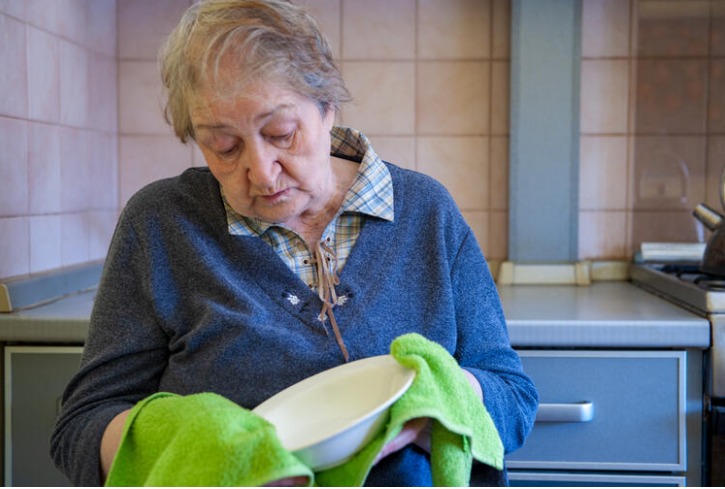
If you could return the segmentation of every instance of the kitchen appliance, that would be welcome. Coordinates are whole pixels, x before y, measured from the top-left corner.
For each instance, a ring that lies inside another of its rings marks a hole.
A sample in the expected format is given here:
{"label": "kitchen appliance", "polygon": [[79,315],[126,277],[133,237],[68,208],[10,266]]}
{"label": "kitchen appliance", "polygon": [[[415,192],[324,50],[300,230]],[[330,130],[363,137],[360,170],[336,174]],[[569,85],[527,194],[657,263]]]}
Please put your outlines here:
{"label": "kitchen appliance", "polygon": [[[708,486],[725,486],[725,217],[719,212],[701,202],[693,211],[693,215],[712,232],[700,261],[687,262],[651,263],[638,264],[632,267],[630,276],[633,283],[689,310],[708,319],[710,323],[711,333],[710,348],[705,352],[704,373],[704,427],[705,441],[703,467],[703,480]],[[719,193],[721,205],[725,209],[725,168],[721,175]]]}
{"label": "kitchen appliance", "polygon": [[677,304],[709,320],[711,328],[711,346],[705,353],[704,372],[704,413],[705,454],[703,462],[703,481],[707,486],[725,486],[725,275],[716,275],[703,272],[699,262],[682,262],[680,263],[648,263],[634,264],[630,271],[631,281],[636,285],[669,301]]}

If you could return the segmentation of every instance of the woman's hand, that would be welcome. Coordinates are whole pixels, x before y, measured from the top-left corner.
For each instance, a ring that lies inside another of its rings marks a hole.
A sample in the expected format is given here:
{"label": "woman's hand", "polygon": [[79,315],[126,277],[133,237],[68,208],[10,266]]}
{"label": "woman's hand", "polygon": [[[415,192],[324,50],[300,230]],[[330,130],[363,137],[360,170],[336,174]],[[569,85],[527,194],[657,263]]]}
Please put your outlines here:
{"label": "woman's hand", "polygon": [[[431,418],[416,418],[405,423],[401,431],[395,438],[385,445],[375,459],[374,464],[376,464],[385,457],[402,449],[412,443],[430,453],[430,442],[431,422]],[[480,399],[483,400],[483,395],[481,387],[475,376],[465,369],[461,369],[473,390]]]}
{"label": "woman's hand", "polygon": [[482,389],[479,382],[475,376],[466,369],[462,369],[463,373],[474,391],[477,395],[480,400],[483,401],[483,394]]}
{"label": "woman's hand", "polygon": [[398,435],[392,440],[385,445],[379,453],[374,461],[374,465],[387,456],[400,450],[412,443],[422,448],[428,452],[430,451],[430,434],[431,418],[416,418],[406,422]]}
{"label": "woman's hand", "polygon": [[[100,455],[102,479],[105,482],[120,445],[122,435],[125,422],[131,410],[129,409],[120,413],[112,419],[104,431],[101,442]],[[306,476],[296,476],[269,482],[265,486],[276,487],[309,486],[309,478]]]}
{"label": "woman's hand", "polygon": [[306,476],[296,476],[273,481],[268,483],[263,486],[268,487],[281,487],[304,486],[309,486],[309,478]]}
{"label": "woman's hand", "polygon": [[122,435],[125,422],[131,410],[129,409],[120,413],[113,418],[104,431],[101,442],[100,451],[100,456],[102,480],[105,482],[116,454],[120,445]]}

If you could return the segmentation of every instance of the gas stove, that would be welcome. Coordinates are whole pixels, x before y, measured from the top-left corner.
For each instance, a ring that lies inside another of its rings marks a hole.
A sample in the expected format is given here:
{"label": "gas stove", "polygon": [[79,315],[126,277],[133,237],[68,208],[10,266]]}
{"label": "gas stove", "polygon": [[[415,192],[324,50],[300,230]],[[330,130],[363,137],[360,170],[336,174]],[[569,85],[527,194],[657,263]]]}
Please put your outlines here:
{"label": "gas stove", "polygon": [[711,486],[725,486],[725,408],[725,277],[700,272],[698,263],[659,264],[634,264],[630,269],[630,276],[632,283],[650,292],[708,319],[710,323],[711,333],[710,348],[705,352],[704,375],[705,412],[704,429],[706,436],[708,453],[704,467]]}
{"label": "gas stove", "polygon": [[630,276],[633,283],[655,294],[680,305],[701,315],[716,314],[725,314],[725,277],[712,275],[700,272],[698,263],[680,263],[678,264],[644,264],[634,265],[630,271]]}
{"label": "gas stove", "polygon": [[633,266],[630,271],[631,281],[642,288],[709,319],[711,327],[711,347],[706,353],[709,358],[709,367],[706,374],[709,381],[705,392],[711,397],[725,399],[725,278],[699,272],[697,264],[639,264]]}

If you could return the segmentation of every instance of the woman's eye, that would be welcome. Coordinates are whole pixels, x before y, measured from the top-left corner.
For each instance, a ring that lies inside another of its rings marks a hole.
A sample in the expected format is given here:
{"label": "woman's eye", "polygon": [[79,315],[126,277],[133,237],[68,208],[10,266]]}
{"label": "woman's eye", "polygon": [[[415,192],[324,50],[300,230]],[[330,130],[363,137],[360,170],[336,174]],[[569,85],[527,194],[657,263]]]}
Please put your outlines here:
{"label": "woman's eye", "polygon": [[291,132],[289,133],[269,136],[269,139],[274,142],[279,143],[287,143],[291,140],[294,133],[295,132]]}
{"label": "woman's eye", "polygon": [[235,154],[237,150],[237,146],[236,145],[229,148],[217,151],[218,154],[223,157],[229,157]]}

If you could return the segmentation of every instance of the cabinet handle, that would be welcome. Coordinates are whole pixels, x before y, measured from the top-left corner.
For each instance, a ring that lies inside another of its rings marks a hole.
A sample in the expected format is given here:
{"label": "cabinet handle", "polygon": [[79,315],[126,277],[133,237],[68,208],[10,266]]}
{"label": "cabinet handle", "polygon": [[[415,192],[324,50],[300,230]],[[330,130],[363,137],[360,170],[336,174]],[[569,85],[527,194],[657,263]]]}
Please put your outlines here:
{"label": "cabinet handle", "polygon": [[568,422],[591,422],[594,418],[594,407],[593,402],[585,401],[576,403],[556,403],[540,404],[536,417],[536,422],[557,422],[561,423]]}

